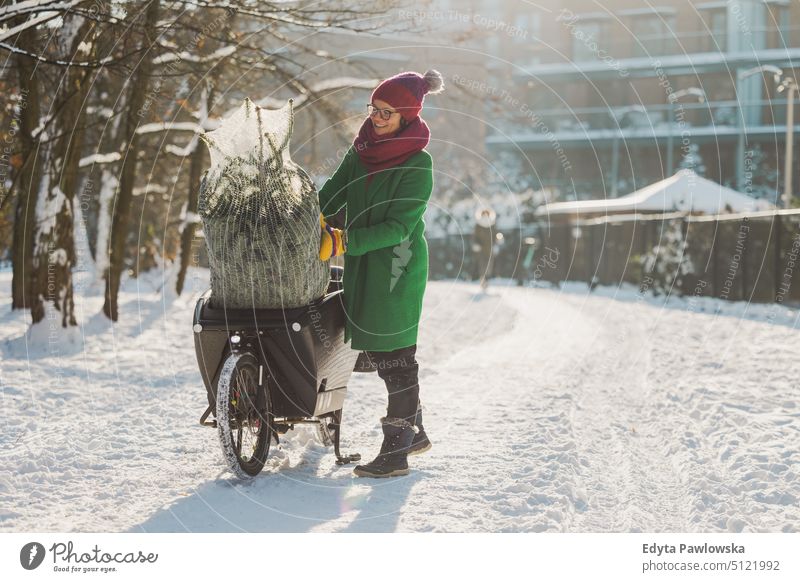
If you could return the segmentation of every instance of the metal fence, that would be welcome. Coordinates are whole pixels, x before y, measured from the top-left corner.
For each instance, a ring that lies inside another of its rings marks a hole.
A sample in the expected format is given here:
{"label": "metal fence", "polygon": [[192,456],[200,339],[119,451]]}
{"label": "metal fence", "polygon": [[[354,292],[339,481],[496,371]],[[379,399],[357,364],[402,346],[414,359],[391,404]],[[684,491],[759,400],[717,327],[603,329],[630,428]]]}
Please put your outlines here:
{"label": "metal fence", "polygon": [[[624,282],[643,287],[655,286],[658,281],[667,283],[670,293],[760,302],[800,302],[800,281],[792,283],[794,278],[800,277],[800,211],[795,209],[715,216],[694,216],[681,213],[610,216],[561,224],[547,223],[532,226],[524,231],[519,229],[503,230],[505,242],[498,250],[493,276],[514,278],[519,282],[545,281],[555,284],[562,281],[583,281],[590,285],[619,285]],[[453,237],[428,239],[430,255],[430,275],[431,279],[454,278],[474,279],[477,275],[469,238]]]}

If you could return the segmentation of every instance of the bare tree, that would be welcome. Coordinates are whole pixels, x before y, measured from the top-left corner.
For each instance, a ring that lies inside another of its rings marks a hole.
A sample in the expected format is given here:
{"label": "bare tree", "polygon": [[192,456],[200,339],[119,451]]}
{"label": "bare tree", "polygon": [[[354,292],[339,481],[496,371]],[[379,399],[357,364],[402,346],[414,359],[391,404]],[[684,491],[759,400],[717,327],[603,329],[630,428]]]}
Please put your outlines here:
{"label": "bare tree", "polygon": [[118,189],[112,209],[112,221],[109,250],[109,265],[106,276],[105,300],[103,310],[107,317],[113,321],[118,321],[118,295],[125,258],[125,244],[129,229],[131,200],[136,176],[140,137],[136,130],[140,122],[140,113],[144,104],[149,85],[152,67],[153,51],[158,36],[157,27],[160,11],[160,0],[150,0],[143,15],[142,57],[130,80],[129,87],[129,97],[122,124],[121,134],[125,149],[123,155]]}
{"label": "bare tree", "polygon": [[[9,27],[0,34],[0,49],[11,53],[19,84],[20,120],[19,145],[23,163],[12,181],[11,192],[16,194],[15,217],[13,228],[13,253],[12,308],[31,308],[34,324],[44,317],[45,303],[50,302],[62,313],[62,325],[73,325],[71,268],[74,258],[74,247],[72,227],[72,203],[77,183],[79,158],[85,120],[83,104],[90,87],[89,76],[113,64],[110,60],[98,61],[94,59],[93,40],[99,33],[98,24],[111,22],[111,15],[83,10],[91,4],[96,8],[108,8],[108,2],[98,1],[74,0],[70,2],[14,2],[0,8],[0,21]],[[36,27],[59,18],[62,24],[51,37],[54,42],[40,47]],[[2,204],[13,198],[3,197]]]}
{"label": "bare tree", "polygon": [[[312,106],[324,116],[341,119],[342,113],[323,97],[344,88],[371,88],[377,79],[374,74],[310,82],[301,73],[313,62],[339,61],[336,56],[303,44],[306,33],[340,28],[369,34],[375,25],[370,18],[383,13],[391,2],[379,2],[364,9],[352,0],[324,3],[233,0],[221,6],[201,0],[180,0],[168,3],[155,0],[125,6],[129,12],[119,14],[108,0],[66,0],[57,2],[14,2],[0,8],[0,23],[7,27],[0,35],[0,50],[12,52],[21,100],[19,143],[23,163],[12,179],[15,194],[13,307],[31,307],[34,321],[42,320],[50,303],[61,313],[61,325],[74,325],[71,270],[75,262],[73,222],[77,190],[96,170],[101,172],[99,189],[86,188],[96,208],[83,217],[96,225],[95,264],[104,280],[104,312],[112,321],[119,318],[118,296],[122,277],[141,247],[165,249],[179,239],[180,261],[177,290],[182,290],[194,240],[198,190],[206,153],[197,140],[199,133],[210,129],[250,91],[275,92],[260,104],[267,106],[283,105],[287,94],[295,98],[296,111]],[[173,195],[151,196],[171,189],[185,210],[182,219],[173,222],[168,214]],[[38,31],[48,22],[59,43],[39,47]],[[165,232],[160,241],[151,234],[163,215]],[[165,94],[169,112],[157,111],[153,105]],[[136,233],[131,224],[133,212],[139,212],[143,222]],[[188,172],[182,172],[169,158],[188,161]],[[239,28],[233,26],[233,15],[242,15]],[[353,64],[353,70],[367,71],[368,67]],[[143,231],[152,239],[141,241]]]}
{"label": "bare tree", "polygon": [[[18,77],[20,98],[20,126],[19,137],[22,155],[22,166],[16,178],[16,200],[13,239],[13,248],[12,309],[29,308],[32,303],[31,275],[33,270],[33,260],[35,217],[35,211],[41,176],[41,165],[36,154],[37,148],[36,130],[40,120],[40,89],[38,79],[34,73],[35,62],[18,52],[14,56]],[[23,51],[35,50],[36,40],[34,30],[29,28],[19,32],[18,44]]]}
{"label": "bare tree", "polygon": [[[74,228],[74,202],[78,180],[78,166],[84,134],[85,103],[95,70],[77,67],[65,67],[51,103],[52,120],[42,132],[44,143],[40,150],[43,167],[43,174],[37,205],[30,308],[34,325],[46,317],[45,303],[50,303],[59,311],[63,328],[75,324],[72,276],[72,268],[75,262]],[[73,14],[66,14],[57,40],[68,55],[77,56],[79,51],[92,54],[98,28],[94,21]]]}

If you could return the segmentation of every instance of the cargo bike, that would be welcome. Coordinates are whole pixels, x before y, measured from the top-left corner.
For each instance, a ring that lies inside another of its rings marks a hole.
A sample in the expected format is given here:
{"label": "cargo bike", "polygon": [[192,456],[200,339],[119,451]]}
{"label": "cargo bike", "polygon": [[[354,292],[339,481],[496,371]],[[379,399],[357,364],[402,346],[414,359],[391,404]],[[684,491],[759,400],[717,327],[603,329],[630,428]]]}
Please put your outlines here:
{"label": "cargo bike", "polygon": [[280,436],[301,423],[315,424],[320,443],[334,448],[337,465],[360,461],[359,454],[344,454],[340,451],[342,414],[348,383],[353,371],[372,372],[370,361],[344,343],[345,314],[342,295],[342,267],[332,267],[330,285],[323,297],[303,307],[286,309],[225,309],[212,305],[210,288],[199,299],[194,310],[193,327],[196,356],[207,394],[208,405],[200,420],[200,424],[217,429],[225,461],[232,472],[243,479],[255,476],[264,468],[272,440],[278,445]]}

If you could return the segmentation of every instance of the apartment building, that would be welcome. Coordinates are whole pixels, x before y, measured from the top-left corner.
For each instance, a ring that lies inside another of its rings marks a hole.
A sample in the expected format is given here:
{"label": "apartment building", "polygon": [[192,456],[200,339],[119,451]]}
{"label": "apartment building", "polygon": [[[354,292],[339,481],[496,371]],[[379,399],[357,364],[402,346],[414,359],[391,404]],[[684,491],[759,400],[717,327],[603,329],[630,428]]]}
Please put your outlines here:
{"label": "apartment building", "polygon": [[[540,0],[535,3],[502,2],[501,17],[526,34],[496,34],[486,47],[495,56],[489,69],[493,86],[508,88],[505,103],[493,104],[497,128],[485,138],[489,151],[513,151],[528,164],[538,186],[557,188],[561,200],[610,197],[624,194],[673,174],[680,167],[691,167],[711,179],[774,202],[782,192],[787,108],[786,91],[779,92],[779,83],[797,76],[800,60],[800,2],[784,0],[664,0],[644,4],[638,0]],[[795,175],[793,195],[797,193],[798,180]]]}

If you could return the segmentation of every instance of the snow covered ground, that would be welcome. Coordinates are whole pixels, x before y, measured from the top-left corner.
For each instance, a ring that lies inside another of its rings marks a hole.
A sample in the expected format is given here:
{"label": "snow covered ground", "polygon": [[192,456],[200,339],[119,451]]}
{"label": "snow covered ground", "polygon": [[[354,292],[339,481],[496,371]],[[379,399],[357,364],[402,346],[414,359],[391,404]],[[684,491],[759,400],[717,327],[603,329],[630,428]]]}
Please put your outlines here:
{"label": "snow covered ground", "polygon": [[[421,396],[433,450],[411,459],[411,475],[389,480],[357,479],[304,426],[290,433],[280,449],[272,447],[268,468],[254,481],[242,484],[225,471],[215,431],[197,424],[206,401],[192,346],[191,309],[208,281],[207,271],[193,270],[183,297],[160,293],[160,273],[126,281],[120,300],[121,322],[112,328],[101,314],[102,298],[96,290],[77,299],[82,328],[67,337],[46,325],[26,341],[27,315],[11,312],[8,299],[0,307],[0,382],[3,397],[0,430],[0,531],[291,531],[800,532],[800,336],[797,311],[782,307],[733,304],[712,300],[670,300],[638,296],[635,290],[600,289],[589,295],[580,283],[559,289],[521,288],[499,282],[484,296],[473,283],[429,282],[419,347]],[[354,375],[345,411],[344,448],[372,459],[380,444],[379,418],[385,411],[385,390],[376,375]],[[0,273],[0,297],[10,297],[10,272]]]}

